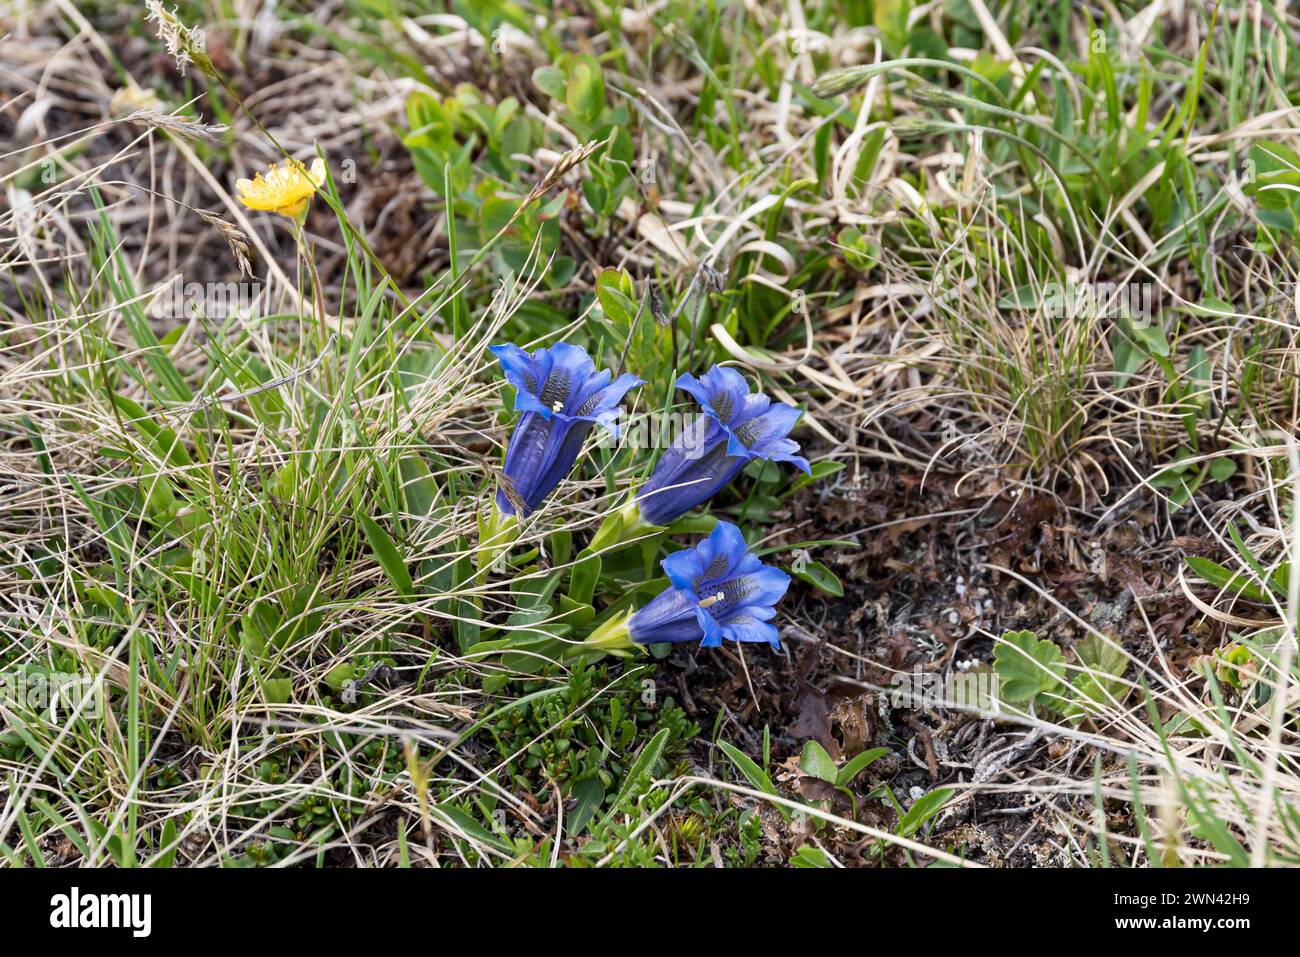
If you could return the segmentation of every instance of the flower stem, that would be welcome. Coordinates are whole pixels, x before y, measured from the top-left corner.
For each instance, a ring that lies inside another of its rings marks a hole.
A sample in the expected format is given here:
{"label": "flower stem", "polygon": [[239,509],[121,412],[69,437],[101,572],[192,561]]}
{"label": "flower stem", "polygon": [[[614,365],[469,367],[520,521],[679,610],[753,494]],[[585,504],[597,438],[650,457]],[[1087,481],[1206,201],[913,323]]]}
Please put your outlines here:
{"label": "flower stem", "polygon": [[601,553],[614,549],[638,536],[646,530],[653,528],[643,520],[634,496],[630,498],[623,506],[607,515],[590,542],[577,556],[569,575],[568,597],[579,604],[590,604],[601,573]]}
{"label": "flower stem", "polygon": [[494,501],[488,516],[479,522],[479,545],[474,562],[481,573],[485,573],[495,565],[503,554],[509,551],[518,536],[519,526],[517,516],[502,514]]}
{"label": "flower stem", "polygon": [[622,507],[606,516],[584,552],[588,554],[593,554],[614,547],[626,541],[636,532],[649,527],[642,517],[634,497],[630,497]]}

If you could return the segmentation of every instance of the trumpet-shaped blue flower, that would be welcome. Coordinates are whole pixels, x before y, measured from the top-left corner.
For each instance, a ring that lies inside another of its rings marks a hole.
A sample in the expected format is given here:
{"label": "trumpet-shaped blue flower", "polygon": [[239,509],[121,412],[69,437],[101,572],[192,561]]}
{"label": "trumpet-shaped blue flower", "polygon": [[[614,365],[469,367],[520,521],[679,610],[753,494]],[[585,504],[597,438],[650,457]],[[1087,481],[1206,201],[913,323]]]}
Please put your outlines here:
{"label": "trumpet-shaped blue flower", "polygon": [[504,465],[504,478],[495,500],[500,512],[510,515],[532,512],[570,472],[592,427],[599,424],[617,438],[619,403],[630,389],[643,383],[638,377],[625,373],[612,380],[610,370],[596,371],[594,363],[583,349],[563,342],[528,353],[513,343],[490,347],[500,362],[508,382],[516,388],[515,410],[523,413],[510,438]]}
{"label": "trumpet-shaped blue flower", "polygon": [[715,366],[700,379],[683,374],[675,384],[698,399],[706,414],[698,418],[665,450],[647,482],[637,493],[636,504],[642,520],[653,525],[665,525],[706,501],[728,484],[748,461],[756,459],[790,462],[810,474],[808,459],[798,455],[799,445],[787,437],[802,413],[792,406],[774,402],[764,393],[751,393],[745,379],[733,369]]}
{"label": "trumpet-shaped blue flower", "polygon": [[717,647],[725,639],[742,642],[764,642],[779,648],[779,630],[769,622],[775,615],[775,606],[789,587],[790,576],[779,569],[765,565],[750,551],[736,525],[720,520],[711,534],[692,548],[671,554],[660,563],[672,585],[633,614],[613,618],[584,642],[584,647],[625,654],[630,648],[662,642],[700,642],[703,647]]}

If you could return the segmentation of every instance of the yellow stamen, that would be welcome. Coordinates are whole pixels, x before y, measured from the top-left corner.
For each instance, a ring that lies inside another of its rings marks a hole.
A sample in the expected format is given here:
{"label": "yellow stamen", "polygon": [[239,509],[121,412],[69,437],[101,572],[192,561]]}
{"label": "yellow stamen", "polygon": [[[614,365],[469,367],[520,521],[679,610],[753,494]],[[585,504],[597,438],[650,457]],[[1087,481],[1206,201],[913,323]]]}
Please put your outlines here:
{"label": "yellow stamen", "polygon": [[563,411],[564,403],[560,400],[556,400],[553,404],[552,408],[554,412],[558,413]]}
{"label": "yellow stamen", "polygon": [[264,174],[258,173],[253,180],[241,179],[237,181],[238,199],[248,209],[271,211],[295,220],[300,220],[304,217],[308,202],[325,180],[325,167],[321,158],[315,158],[309,168],[299,162],[291,160],[280,166],[273,166]]}
{"label": "yellow stamen", "polygon": [[725,594],[721,591],[700,601],[700,607],[706,609],[724,600]]}

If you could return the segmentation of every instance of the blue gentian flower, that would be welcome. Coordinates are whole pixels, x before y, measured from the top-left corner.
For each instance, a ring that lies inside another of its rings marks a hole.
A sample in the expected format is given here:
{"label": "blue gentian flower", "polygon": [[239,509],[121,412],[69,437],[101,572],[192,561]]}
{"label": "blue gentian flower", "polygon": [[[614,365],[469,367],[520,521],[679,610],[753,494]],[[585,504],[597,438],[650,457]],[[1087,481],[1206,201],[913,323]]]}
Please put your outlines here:
{"label": "blue gentian flower", "polygon": [[774,402],[764,393],[751,393],[745,380],[735,369],[714,366],[699,379],[687,374],[678,378],[676,386],[697,398],[706,413],[682,432],[660,458],[647,482],[638,490],[635,503],[642,520],[652,525],[665,525],[711,498],[729,483],[749,460],[789,461],[808,474],[811,470],[807,459],[798,455],[799,445],[787,436],[802,413],[792,406]]}
{"label": "blue gentian flower", "polygon": [[496,495],[497,510],[508,515],[532,512],[570,472],[593,425],[599,425],[618,438],[619,403],[630,389],[643,383],[638,377],[625,373],[612,380],[610,370],[596,371],[594,362],[583,349],[563,342],[528,353],[514,344],[492,346],[490,351],[499,359],[507,381],[516,388],[515,410],[523,413],[511,435],[505,459],[503,486]]}
{"label": "blue gentian flower", "polygon": [[763,564],[758,557],[751,553],[737,525],[720,520],[711,534],[692,548],[671,554],[660,563],[672,585],[634,613],[612,619],[585,641],[584,646],[622,654],[632,647],[664,642],[699,642],[704,647],[717,647],[725,639],[741,642],[764,642],[779,648],[779,630],[769,622],[775,615],[775,605],[787,591],[791,578],[783,571]]}

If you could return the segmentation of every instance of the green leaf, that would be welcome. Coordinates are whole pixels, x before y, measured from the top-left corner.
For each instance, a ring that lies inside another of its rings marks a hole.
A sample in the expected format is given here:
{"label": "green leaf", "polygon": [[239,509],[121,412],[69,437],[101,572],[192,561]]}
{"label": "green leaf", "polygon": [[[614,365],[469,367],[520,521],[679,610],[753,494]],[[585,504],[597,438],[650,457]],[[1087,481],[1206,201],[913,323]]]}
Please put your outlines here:
{"label": "green leaf", "polygon": [[1210,477],[1215,481],[1222,482],[1226,480],[1236,473],[1237,469],[1235,461],[1230,458],[1223,457],[1214,459],[1209,466]]}
{"label": "green leaf", "polygon": [[603,562],[601,557],[597,555],[590,555],[577,561],[572,568],[569,592],[569,596],[576,604],[590,604],[596,587],[601,577]]}
{"label": "green leaf", "polygon": [[998,695],[1002,700],[1015,704],[1028,704],[1043,693],[1060,691],[1065,670],[1064,658],[1059,648],[1051,642],[1037,639],[1033,631],[1006,632],[996,648],[994,667],[999,680]]}
{"label": "green leaf", "polygon": [[594,123],[605,109],[605,88],[602,70],[598,61],[590,55],[585,55],[576,59],[571,67],[565,93],[566,103],[571,111],[580,119],[588,123]]}
{"label": "green leaf", "polygon": [[599,777],[593,776],[578,781],[574,784],[571,796],[577,799],[577,804],[567,822],[567,830],[570,835],[581,834],[599,807],[605,796],[605,789]]}
{"label": "green leaf", "polygon": [[19,811],[16,818],[20,833],[22,837],[33,864],[37,868],[46,868],[45,859],[28,816],[25,812]]}
{"label": "green leaf", "polygon": [[626,775],[608,814],[606,820],[623,804],[650,774],[654,766],[663,754],[671,729],[665,728],[657,733],[643,748],[635,763]]}
{"label": "green leaf", "polygon": [[566,99],[566,77],[563,71],[552,65],[547,65],[534,70],[532,77],[534,84],[544,93],[553,99],[558,100]]}
{"label": "green leaf", "polygon": [[873,22],[886,41],[886,46],[891,55],[898,56],[906,44],[908,33],[908,20],[913,7],[913,0],[876,0],[873,12]]}
{"label": "green leaf", "polygon": [[451,821],[462,832],[468,837],[506,853],[514,851],[511,844],[501,837],[489,831],[467,812],[460,808],[450,804],[432,804],[431,808]]}
{"label": "green leaf", "polygon": [[[414,518],[424,518],[430,514],[439,497],[439,488],[422,456],[412,453],[403,456],[398,463],[402,484],[403,497],[407,513]],[[417,528],[419,523],[413,523]]]}
{"label": "green leaf", "polygon": [[824,851],[812,844],[802,844],[789,860],[790,865],[797,868],[827,868],[831,867],[829,859]]}
{"label": "green leaf", "polygon": [[[456,637],[458,646],[463,650],[468,648],[479,640],[481,608],[472,598],[459,598],[450,601],[450,609],[456,617],[453,621],[453,631]],[[452,572],[453,590],[473,579],[475,572],[466,536],[457,536],[456,548],[460,555],[456,558]]]}
{"label": "green leaf", "polygon": [[114,394],[109,397],[126,422],[149,443],[155,453],[168,464],[177,468],[184,468],[193,464],[190,455],[175,432],[169,428],[157,425],[141,405],[125,397]]}
{"label": "green leaf", "polygon": [[1149,355],[1159,358],[1167,358],[1170,354],[1170,347],[1163,328],[1158,326],[1134,326],[1128,327],[1137,347]]}
{"label": "green leaf", "polygon": [[1074,651],[1082,666],[1096,671],[1115,676],[1122,675],[1127,667],[1128,659],[1120,648],[1104,640],[1099,635],[1091,634],[1074,645]]}
{"label": "green leaf", "polygon": [[241,649],[253,659],[262,660],[267,654],[270,637],[277,632],[282,624],[282,619],[267,601],[258,601],[240,618],[239,641]]}
{"label": "green leaf", "polygon": [[[750,758],[741,751],[725,741],[718,741],[717,745],[754,788],[777,797],[778,793],[769,776]],[[786,820],[790,820],[790,811],[784,806],[777,803],[776,808]]]}
{"label": "green leaf", "polygon": [[844,594],[843,586],[837,575],[823,564],[816,561],[799,561],[791,569],[794,576],[828,594],[841,598]]}
{"label": "green leaf", "polygon": [[1233,594],[1242,596],[1258,602],[1265,602],[1269,600],[1265,592],[1244,574],[1236,573],[1221,565],[1205,558],[1190,555],[1185,558],[1187,563],[1197,575],[1213,586]]}
{"label": "green leaf", "polygon": [[1280,598],[1285,598],[1289,593],[1290,561],[1280,562],[1270,574],[1254,555],[1242,537],[1235,522],[1229,522],[1228,527],[1229,535],[1239,554],[1259,579],[1263,580],[1269,589]]}
{"label": "green leaf", "polygon": [[[89,857],[91,852],[87,843],[78,831],[51,805],[44,799],[33,795],[29,800],[33,806],[42,812],[77,849],[85,857]],[[174,818],[167,818],[167,824],[173,824]],[[164,839],[167,833],[166,825],[164,825]]]}
{"label": "green leaf", "polygon": [[1114,366],[1115,380],[1116,387],[1121,388],[1125,386],[1133,374],[1139,370],[1146,360],[1146,356],[1121,329],[1116,328],[1111,338],[1111,343]]}
{"label": "green leaf", "polygon": [[1072,683],[1077,698],[1082,706],[1072,705],[1065,709],[1067,714],[1093,713],[1098,709],[1110,706],[1112,701],[1121,701],[1125,693],[1125,686],[1119,679],[1127,668],[1128,660],[1122,650],[1093,633],[1073,646],[1079,665],[1087,671],[1078,674]]}
{"label": "green leaf", "polygon": [[890,748],[881,747],[863,751],[838,770],[834,784],[838,787],[846,787],[866,768],[880,758],[890,753]]}
{"label": "green leaf", "polygon": [[956,792],[955,788],[940,788],[926,794],[914,802],[900,821],[895,832],[900,836],[909,838],[913,836],[932,818],[939,813]]}
{"label": "green leaf", "polygon": [[787,490],[783,493],[783,497],[839,472],[845,468],[845,463],[840,462],[823,460],[812,464],[810,474],[796,473],[796,477],[791,481]]}
{"label": "green leaf", "polygon": [[292,680],[288,678],[269,678],[262,681],[261,687],[266,701],[271,704],[285,704],[290,701],[292,690]]}
{"label": "green leaf", "polygon": [[800,762],[800,768],[806,774],[817,778],[833,785],[838,783],[839,771],[834,761],[824,747],[814,740],[810,740],[805,743]]}
{"label": "green leaf", "polygon": [[159,846],[164,849],[151,863],[151,867],[165,869],[172,867],[176,859],[179,848],[177,840],[178,831],[175,818],[168,818],[164,824],[160,835]]}
{"label": "green leaf", "polygon": [[515,219],[519,206],[518,202],[494,196],[485,200],[479,210],[480,222],[485,233],[492,236],[504,229],[514,220],[516,225],[523,223],[527,217]]}
{"label": "green leaf", "polygon": [[596,282],[596,294],[606,318],[623,331],[630,329],[637,313],[637,303],[635,299],[635,288],[631,277],[622,269],[605,269],[598,276]]}
{"label": "green leaf", "polygon": [[335,691],[340,691],[348,681],[354,680],[355,674],[355,664],[351,662],[342,662],[329,670],[323,680],[328,687]]}
{"label": "green leaf", "polygon": [[357,518],[372,550],[383,568],[391,583],[401,596],[410,597],[415,593],[414,585],[405,561],[386,532],[375,521],[363,514],[358,514]]}
{"label": "green leaf", "polygon": [[514,626],[524,626],[538,623],[549,619],[553,614],[552,602],[554,594],[562,578],[562,572],[554,572],[545,579],[525,578],[519,579],[511,584],[511,593],[516,609],[507,619],[507,624]]}
{"label": "green leaf", "polygon": [[1262,208],[1276,210],[1285,209],[1292,206],[1300,194],[1300,155],[1280,143],[1272,141],[1260,141],[1251,148],[1249,155],[1249,190]]}

